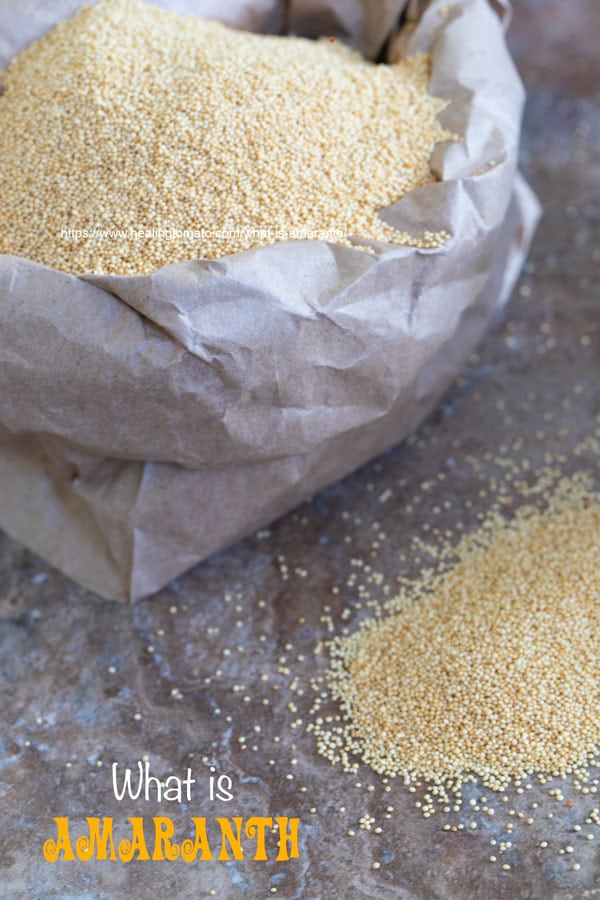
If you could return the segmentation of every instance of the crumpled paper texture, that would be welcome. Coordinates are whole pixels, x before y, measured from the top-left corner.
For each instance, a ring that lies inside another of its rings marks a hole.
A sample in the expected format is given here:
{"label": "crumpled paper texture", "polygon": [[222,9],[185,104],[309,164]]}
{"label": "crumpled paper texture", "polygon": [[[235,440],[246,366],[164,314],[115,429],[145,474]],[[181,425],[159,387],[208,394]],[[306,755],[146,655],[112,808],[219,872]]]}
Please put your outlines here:
{"label": "crumpled paper texture", "polygon": [[[385,221],[410,232],[445,229],[452,235],[445,247],[431,251],[369,242],[375,253],[318,241],[284,242],[210,261],[196,260],[165,267],[147,276],[71,276],[11,255],[0,255],[0,526],[61,570],[104,597],[132,601],[153,592],[202,559],[270,521],[408,434],[435,405],[509,294],[523,262],[540,210],[516,167],[524,92],[505,45],[500,7],[481,0],[411,4],[399,32],[386,35],[405,5],[387,0],[292,0],[285,10],[277,2],[238,2],[226,7],[229,24],[234,8],[241,27],[275,31],[282,20],[296,33],[313,35],[322,15],[323,33],[331,33],[333,19],[346,25],[345,36],[371,54],[386,42],[390,59],[425,50],[432,51],[432,92],[452,101],[440,116],[444,124],[464,136],[464,142],[437,145],[431,162],[440,182],[415,190],[381,213]],[[49,6],[57,19],[72,12],[75,2],[25,3],[14,9],[0,43],[0,66],[28,40],[50,28]],[[220,14],[212,0],[193,5],[198,14]],[[161,3],[182,10],[182,2]]]}

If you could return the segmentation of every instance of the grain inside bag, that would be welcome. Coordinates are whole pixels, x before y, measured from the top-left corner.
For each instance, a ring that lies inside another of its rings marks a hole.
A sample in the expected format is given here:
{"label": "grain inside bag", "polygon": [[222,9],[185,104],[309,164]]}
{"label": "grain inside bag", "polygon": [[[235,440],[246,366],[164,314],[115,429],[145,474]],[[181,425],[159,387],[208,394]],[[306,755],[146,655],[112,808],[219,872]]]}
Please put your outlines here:
{"label": "grain inside bag", "polygon": [[440,247],[447,235],[428,223],[415,235],[396,230],[379,219],[377,211],[415,188],[435,181],[428,162],[436,142],[455,138],[436,118],[447,103],[428,94],[430,60],[424,53],[387,65],[376,65],[337,41],[250,34],[192,16],[179,16],[138,0],[101,0],[95,7],[85,8],[22,52],[3,75],[4,93],[0,100],[0,157],[9,162],[0,173],[0,252],[17,254],[61,270],[76,273],[140,274],[192,258],[215,258],[281,240],[323,237],[347,245],[360,238],[425,248]]}

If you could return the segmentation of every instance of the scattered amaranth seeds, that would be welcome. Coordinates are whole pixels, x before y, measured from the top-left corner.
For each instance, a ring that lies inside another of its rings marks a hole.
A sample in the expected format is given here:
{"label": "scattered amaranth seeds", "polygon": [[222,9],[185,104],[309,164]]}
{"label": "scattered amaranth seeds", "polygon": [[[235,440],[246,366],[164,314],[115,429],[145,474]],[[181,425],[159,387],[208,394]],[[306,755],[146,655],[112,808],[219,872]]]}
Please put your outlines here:
{"label": "scattered amaranth seeds", "polygon": [[[508,522],[500,511],[489,512],[479,530],[461,539],[457,547],[439,550],[443,564],[426,572],[418,583],[404,583],[403,590],[376,615],[363,621],[356,632],[330,641],[331,662],[327,677],[329,693],[341,706],[344,721],[336,727],[313,723],[320,753],[354,773],[359,758],[378,773],[401,778],[408,785],[421,778],[431,783],[430,794],[447,802],[447,791],[460,792],[461,783],[477,777],[489,788],[502,791],[508,783],[540,772],[543,779],[581,773],[592,760],[600,739],[600,564],[600,497],[592,492],[592,482],[582,475],[562,480],[550,491],[546,475],[539,485],[522,486],[521,497],[527,496]],[[558,787],[552,793],[563,799]],[[426,812],[436,809],[429,801]]]}
{"label": "scattered amaranth seeds", "polygon": [[[73,273],[145,274],[161,266],[197,257],[214,258],[281,240],[323,236],[337,243],[350,244],[349,236],[428,248],[441,246],[448,236],[441,232],[410,236],[385,224],[376,213],[412,189],[435,181],[428,162],[436,142],[456,139],[435,118],[447,103],[428,94],[430,57],[421,54],[390,65],[375,65],[339,42],[250,34],[192,16],[181,16],[137,0],[101,0],[95,7],[85,8],[21,52],[1,74],[4,91],[0,99],[0,252],[19,255]],[[84,230],[77,239],[61,229]]]}

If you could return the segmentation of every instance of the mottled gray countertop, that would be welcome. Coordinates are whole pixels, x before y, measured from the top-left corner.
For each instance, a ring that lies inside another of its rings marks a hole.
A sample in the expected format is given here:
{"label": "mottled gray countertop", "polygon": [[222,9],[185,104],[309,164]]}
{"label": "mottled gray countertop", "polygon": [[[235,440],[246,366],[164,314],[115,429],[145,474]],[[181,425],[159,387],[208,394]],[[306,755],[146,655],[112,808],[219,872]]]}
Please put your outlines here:
{"label": "mottled gray countertop", "polygon": [[[434,523],[443,531],[459,513],[467,528],[486,507],[485,483],[493,473],[498,447],[535,465],[565,455],[567,469],[579,464],[572,451],[597,427],[600,408],[599,246],[600,124],[594,94],[600,81],[600,7],[597,0],[519,0],[509,36],[529,93],[521,166],[546,208],[529,261],[510,303],[441,405],[415,436],[259,534],[194,569],[155,596],[130,608],[98,600],[6,537],[0,537],[0,701],[1,707],[0,896],[4,898],[261,898],[491,898],[564,898],[600,896],[600,827],[589,842],[571,831],[594,804],[594,798],[563,788],[565,802],[557,803],[541,788],[509,796],[507,807],[526,812],[534,801],[539,804],[531,827],[517,818],[506,871],[489,861],[490,839],[502,839],[505,815],[483,823],[473,832],[444,833],[441,816],[423,819],[406,788],[395,784],[387,794],[372,772],[347,775],[316,754],[312,737],[304,731],[311,697],[290,692],[293,678],[302,686],[324,663],[313,656],[314,642],[327,635],[323,609],[329,605],[337,629],[339,611],[366,589],[377,598],[381,589],[351,563],[361,557],[388,583],[418,567],[418,558],[401,567],[397,555]],[[83,832],[86,816],[113,816],[117,835],[126,835],[127,817],[160,814],[171,816],[181,837],[188,835],[190,816],[299,816],[300,859],[277,863],[271,842],[267,861],[194,862],[45,861],[41,845],[54,834],[53,817],[69,816],[75,836]],[[118,802],[113,795],[110,764],[134,765],[145,753],[156,775],[184,775],[188,765],[197,781],[190,803]],[[233,801],[211,803],[208,794],[209,765],[232,778]],[[361,831],[357,819],[368,811],[383,831]],[[575,854],[557,854],[570,841]]]}

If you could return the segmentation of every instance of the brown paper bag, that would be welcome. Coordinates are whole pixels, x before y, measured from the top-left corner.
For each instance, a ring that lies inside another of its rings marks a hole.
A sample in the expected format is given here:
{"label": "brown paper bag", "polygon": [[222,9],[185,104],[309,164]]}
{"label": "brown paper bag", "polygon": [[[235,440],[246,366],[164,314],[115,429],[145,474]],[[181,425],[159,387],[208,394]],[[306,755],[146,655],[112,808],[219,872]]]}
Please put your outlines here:
{"label": "brown paper bag", "polygon": [[[196,562],[278,516],[331,481],[340,478],[411,431],[439,399],[510,292],[523,261],[539,213],[538,204],[516,169],[523,89],[506,48],[501,20],[486,0],[434,1],[409,7],[408,21],[388,43],[391,58],[424,50],[433,52],[432,92],[452,101],[440,119],[466,139],[436,147],[432,164],[441,181],[411,192],[381,214],[387,222],[412,233],[445,228],[452,236],[444,248],[427,251],[378,243],[373,253],[318,241],[280,243],[210,261],[197,260],[165,267],[145,277],[71,276],[10,255],[0,255],[0,526],[70,576],[105,597],[131,601],[155,591]],[[292,0],[287,11],[289,28],[307,34],[332,31],[332,16],[345,27],[345,34],[373,54],[404,5],[386,0]],[[77,5],[68,0],[27,10],[0,0],[0,64],[52,25],[47,7],[59,18]],[[242,27],[276,31],[284,18],[280,3],[238,1],[226,10]],[[208,1],[193,8],[213,16],[215,4]],[[182,10],[182,2],[161,2]]]}

